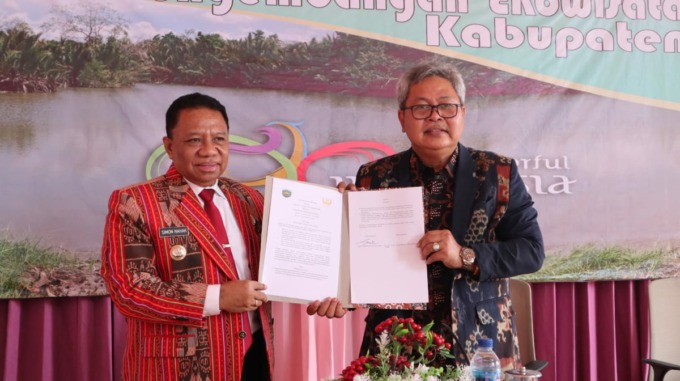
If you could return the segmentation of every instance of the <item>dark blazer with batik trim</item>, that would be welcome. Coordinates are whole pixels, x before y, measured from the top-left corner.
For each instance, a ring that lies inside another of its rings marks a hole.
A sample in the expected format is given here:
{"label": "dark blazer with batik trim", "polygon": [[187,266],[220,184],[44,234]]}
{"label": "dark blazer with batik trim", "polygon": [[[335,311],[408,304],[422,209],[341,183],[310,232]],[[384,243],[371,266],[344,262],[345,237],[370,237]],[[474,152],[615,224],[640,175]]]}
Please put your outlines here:
{"label": "dark blazer with batik trim", "polygon": [[[455,270],[452,285],[452,330],[459,343],[451,343],[458,364],[467,364],[476,350],[478,337],[494,338],[494,350],[501,360],[504,369],[512,369],[519,361],[519,351],[509,290],[509,277],[539,271],[544,259],[544,246],[533,202],[518,172],[517,164],[511,159],[491,152],[469,149],[459,143],[453,194],[452,233],[458,243],[473,248],[477,256],[476,261],[479,267],[479,274],[475,278],[469,271]],[[413,186],[409,161],[413,151],[409,150],[363,165],[357,172],[356,186],[372,189]],[[377,311],[367,316],[366,335],[372,337],[371,330],[385,318],[387,311]],[[365,338],[364,349],[369,340]]]}
{"label": "dark blazer with batik trim", "polygon": [[[116,190],[111,194],[104,235],[101,272],[114,303],[127,319],[128,330],[123,362],[123,379],[128,380],[219,380],[240,381],[244,355],[244,340],[240,337],[247,314],[223,312],[216,316],[202,317],[207,284],[218,284],[238,278],[237,271],[227,258],[212,226],[197,197],[180,174],[172,165],[165,175],[143,183]],[[217,183],[226,196],[236,218],[245,242],[251,272],[255,278],[258,273],[263,207],[263,197],[259,192],[226,178],[220,178]],[[273,343],[271,305],[267,302],[257,310],[267,346],[271,375],[273,366]],[[186,248],[186,255],[173,261],[171,254],[172,248]]]}

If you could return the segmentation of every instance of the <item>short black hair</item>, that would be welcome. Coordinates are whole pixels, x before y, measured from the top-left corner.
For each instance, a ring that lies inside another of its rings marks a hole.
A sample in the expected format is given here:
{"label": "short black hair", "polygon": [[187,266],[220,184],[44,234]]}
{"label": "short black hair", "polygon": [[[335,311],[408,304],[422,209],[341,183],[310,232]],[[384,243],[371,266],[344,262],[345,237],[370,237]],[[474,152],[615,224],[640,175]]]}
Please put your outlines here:
{"label": "short black hair", "polygon": [[172,102],[166,113],[166,135],[168,138],[172,138],[172,131],[177,124],[180,112],[185,109],[206,108],[220,112],[224,119],[227,125],[227,129],[229,129],[229,123],[226,108],[216,99],[210,96],[196,92],[181,96]]}

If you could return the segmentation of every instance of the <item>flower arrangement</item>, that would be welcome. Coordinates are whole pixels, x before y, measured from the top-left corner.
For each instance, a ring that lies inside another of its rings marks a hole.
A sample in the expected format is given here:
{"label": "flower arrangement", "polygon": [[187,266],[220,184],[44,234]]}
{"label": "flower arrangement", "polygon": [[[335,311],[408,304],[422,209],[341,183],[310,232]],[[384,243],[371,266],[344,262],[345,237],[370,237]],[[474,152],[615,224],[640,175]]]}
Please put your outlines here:
{"label": "flower arrangement", "polygon": [[380,335],[376,340],[379,351],[376,355],[367,355],[357,358],[341,372],[341,378],[334,381],[473,381],[469,367],[442,366],[443,360],[454,357],[450,351],[451,347],[450,343],[445,343],[443,338],[438,334],[431,331],[432,322],[423,327],[415,323],[412,318],[399,318],[392,316],[376,326],[375,332]]}

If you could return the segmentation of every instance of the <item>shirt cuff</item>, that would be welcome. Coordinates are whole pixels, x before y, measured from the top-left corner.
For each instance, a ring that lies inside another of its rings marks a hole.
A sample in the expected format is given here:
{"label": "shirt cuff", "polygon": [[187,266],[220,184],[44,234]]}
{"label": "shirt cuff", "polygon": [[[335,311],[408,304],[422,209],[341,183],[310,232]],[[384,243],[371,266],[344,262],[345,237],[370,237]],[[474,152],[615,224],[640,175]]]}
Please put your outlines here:
{"label": "shirt cuff", "polygon": [[208,285],[207,288],[204,307],[203,312],[203,316],[205,317],[217,315],[221,313],[219,306],[220,288],[219,283],[214,285]]}

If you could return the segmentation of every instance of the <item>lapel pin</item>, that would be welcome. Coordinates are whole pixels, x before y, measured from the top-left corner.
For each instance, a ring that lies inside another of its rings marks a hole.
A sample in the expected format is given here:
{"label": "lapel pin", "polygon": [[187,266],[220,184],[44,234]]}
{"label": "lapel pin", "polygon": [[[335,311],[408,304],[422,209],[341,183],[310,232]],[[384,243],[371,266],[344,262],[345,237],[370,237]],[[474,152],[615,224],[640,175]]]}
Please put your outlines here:
{"label": "lapel pin", "polygon": [[181,245],[176,245],[171,248],[170,253],[172,259],[176,261],[178,261],[182,260],[186,257],[187,253],[187,251],[185,247]]}

